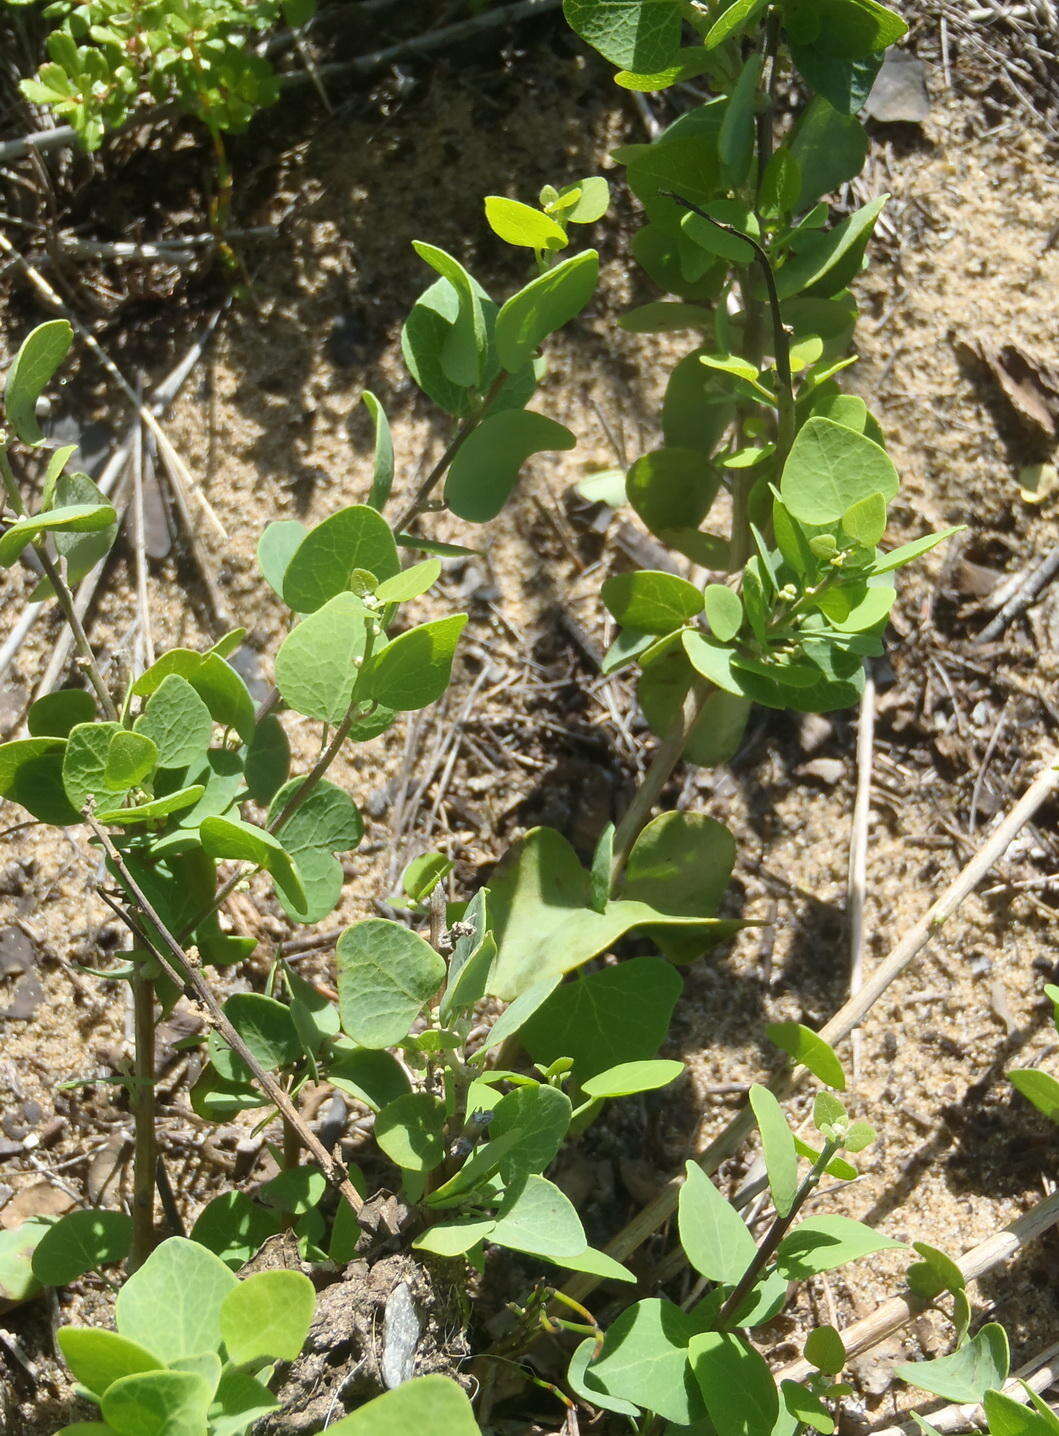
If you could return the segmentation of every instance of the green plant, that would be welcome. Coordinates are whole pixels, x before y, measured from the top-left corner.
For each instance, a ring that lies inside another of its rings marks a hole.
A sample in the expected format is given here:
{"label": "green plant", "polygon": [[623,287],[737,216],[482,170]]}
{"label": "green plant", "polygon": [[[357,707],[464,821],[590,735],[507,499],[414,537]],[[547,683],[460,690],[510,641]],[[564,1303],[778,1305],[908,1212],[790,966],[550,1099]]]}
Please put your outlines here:
{"label": "green plant", "polygon": [[[249,46],[252,37],[282,22],[297,28],[313,16],[314,0],[252,0],[248,5],[227,0],[99,0],[86,4],[60,0],[45,7],[45,15],[58,23],[45,42],[49,57],[35,78],[21,81],[22,94],[35,103],[46,105],[72,125],[87,149],[97,150],[107,132],[121,127],[145,105],[173,103],[202,122],[213,133],[242,130],[259,110],[276,102],[279,83],[268,61]],[[10,4],[28,4],[31,0],[6,0]]]}
{"label": "green plant", "polygon": [[[264,990],[217,999],[205,970],[243,961],[254,943],[221,927],[217,911],[237,883],[264,872],[292,922],[318,922],[336,907],[343,881],[337,857],[361,840],[357,806],[326,775],[343,744],[369,741],[445,693],[466,616],[457,613],[404,629],[406,610],[439,579],[439,556],[465,551],[418,533],[419,519],[437,505],[473,525],[499,514],[532,453],[573,447],[574,435],[528,405],[541,372],[540,344],[586,308],[598,279],[596,251],[563,255],[577,227],[603,216],[608,186],[597,176],[541,191],[537,207],[491,195],[485,217],[498,237],[534,254],[535,277],[500,306],[453,256],[425,242],[414,248],[436,277],[411,310],[401,340],[412,379],[455,423],[450,444],[392,519],[395,454],[383,406],[365,393],[376,434],[369,494],[315,526],[272,522],[260,537],[260,570],[295,620],[275,659],[276,693],[257,709],[227,658],[242,636],[237,630],[207,652],[172,651],[112,696],[69,600],[69,580],[111,541],[117,515],[57,450],[30,515],[5,444],[0,451],[11,520],[0,540],[0,563],[32,547],[76,637],[91,691],[68,689],[33,705],[28,738],[0,746],[0,792],[45,823],[86,823],[107,860],[109,901],[136,936],[127,965],[106,975],[133,983],[138,1056],[127,1086],[138,1129],[132,1224],[81,1214],[32,1233],[14,1254],[43,1285],[133,1255],[118,1311],[164,1252],[211,1252],[208,1284],[234,1292],[237,1269],[272,1235],[290,1230],[304,1259],[336,1271],[370,1246],[383,1220],[360,1175],[323,1149],[298,1112],[304,1085],[321,1080],[355,1097],[372,1115],[376,1155],[403,1200],[397,1237],[423,1257],[482,1267],[498,1247],[596,1283],[634,1280],[622,1262],[590,1245],[576,1208],[547,1174],[559,1150],[614,1101],[677,1081],[683,1064],[658,1058],[682,984],[680,968],[740,926],[719,914],[736,854],[730,833],[704,813],[653,812],[677,762],[722,763],[738,748],[751,704],[818,712],[857,701],[865,659],[880,651],[897,569],[945,538],[933,533],[889,552],[880,546],[899,480],[865,403],[839,390],[857,310],[851,292],[881,201],[834,222],[821,196],[859,170],[866,142],[854,112],[867,78],[903,24],[874,0],[743,0],[686,11],[673,0],[566,0],[569,21],[644,90],[705,74],[719,92],[652,141],[619,153],[647,219],[632,250],[665,295],[625,317],[634,331],[687,330],[695,337],[667,383],[661,447],[636,459],[623,497],[657,539],[715,576],[707,585],[665,572],[615,572],[600,593],[620,629],[605,666],[636,665],[638,700],[660,743],[627,813],[601,833],[588,865],[559,831],[537,827],[518,840],[468,902],[446,902],[447,858],[428,853],[403,875],[409,903],[429,917],[428,936],[377,917],[351,925],[336,942],[337,1004],[278,962]],[[542,1331],[581,1338],[557,1394],[618,1416],[622,1429],[768,1436],[834,1430],[846,1350],[827,1326],[807,1339],[808,1378],[779,1382],[749,1335],[788,1305],[792,1283],[898,1244],[845,1217],[806,1211],[825,1172],[848,1181],[874,1133],[826,1089],[815,1096],[816,1147],[794,1136],[774,1093],[758,1084],[749,1093],[775,1211],[760,1241],[699,1165],[689,1161],[677,1208],[677,1261],[690,1263],[708,1288],[684,1309],[660,1296],[635,1302],[602,1327],[580,1299],[547,1283],[526,1295],[486,1359],[516,1361]],[[191,1244],[154,1246],[153,1022],[186,991],[210,1017],[191,1104],[207,1122],[255,1108],[284,1127],[279,1174],[255,1190],[223,1192],[198,1215]],[[918,1298],[949,1304],[959,1349],[944,1371],[913,1368],[923,1390],[987,1391],[1006,1377],[1006,1351],[991,1325],[971,1337],[962,1273],[946,1255],[919,1243],[908,1284]],[[427,1376],[370,1401],[332,1429],[465,1436],[488,1422],[451,1381]],[[67,351],[69,331],[53,323],[30,335],[7,378],[6,421],[23,446],[41,446],[34,404]],[[816,1032],[781,1022],[767,1033],[780,1052],[834,1091],[846,1086],[838,1056]],[[771,105],[778,70],[790,57],[815,95],[789,134],[777,135]],[[321,725],[321,756],[308,773],[292,778],[280,707]],[[597,963],[631,933],[654,951]],[[702,528],[725,492],[731,498],[726,532]],[[484,1037],[473,1022],[485,997],[496,1005]],[[429,555],[406,568],[403,549]]]}

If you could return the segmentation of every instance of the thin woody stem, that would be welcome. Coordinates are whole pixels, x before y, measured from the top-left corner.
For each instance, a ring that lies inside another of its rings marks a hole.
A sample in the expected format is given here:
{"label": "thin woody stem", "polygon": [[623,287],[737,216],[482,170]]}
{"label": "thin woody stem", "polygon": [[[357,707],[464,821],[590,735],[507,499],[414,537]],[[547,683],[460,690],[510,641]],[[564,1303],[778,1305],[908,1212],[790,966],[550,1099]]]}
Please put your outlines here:
{"label": "thin woody stem", "polygon": [[[327,1179],[340,1193],[356,1214],[365,1204],[352,1185],[346,1167],[328,1152],[300,1115],[285,1091],[261,1065],[231,1023],[198,966],[169,930],[138,884],[108,834],[87,809],[84,818],[99,841],[126,889],[161,941],[150,940],[152,951],[166,974],[184,991],[189,985],[207,1011],[218,1033],[250,1070],[257,1084],[277,1109],[284,1120],[296,1133]],[[126,918],[130,926],[142,936],[142,932],[131,919]],[[160,947],[167,949],[169,956],[160,951]]]}

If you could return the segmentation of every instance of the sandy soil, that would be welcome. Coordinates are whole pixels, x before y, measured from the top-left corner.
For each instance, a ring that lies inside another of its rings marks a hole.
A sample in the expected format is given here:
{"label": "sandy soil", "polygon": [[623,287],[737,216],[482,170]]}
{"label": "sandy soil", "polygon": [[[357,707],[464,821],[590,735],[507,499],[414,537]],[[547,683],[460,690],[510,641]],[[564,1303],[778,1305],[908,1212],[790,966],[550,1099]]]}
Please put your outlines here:
{"label": "sandy soil", "polygon": [[[1020,497],[1019,468],[1049,458],[1049,443],[1021,420],[961,344],[987,338],[1053,361],[1059,342],[1059,249],[1044,247],[1059,210],[1053,148],[1018,109],[997,117],[963,86],[958,52],[950,89],[939,64],[930,71],[932,114],[923,127],[876,126],[864,190],[894,195],[870,274],[861,281],[860,361],[848,378],[878,414],[906,486],[895,510],[895,538],[953,522],[969,526],[959,543],[903,578],[888,661],[880,664],[865,961],[870,969],[921,913],[1035,771],[1053,741],[1058,601],[1048,593],[993,646],[973,642],[987,620],[981,590],[1038,559],[1059,540],[1055,494],[1036,505]],[[267,517],[315,519],[367,493],[371,442],[359,392],[374,389],[391,413],[402,485],[411,489],[447,433],[400,363],[399,323],[427,278],[408,241],[425,237],[456,252],[498,297],[519,285],[519,268],[481,220],[482,193],[534,194],[541,183],[609,171],[608,150],[643,131],[592,61],[549,50],[542,30],[508,73],[438,69],[409,99],[380,91],[370,113],[337,120],[258,175],[251,224],[289,215],[281,244],[258,259],[253,302],[231,313],[166,426],[229,529],[227,544],[205,541],[225,604],[245,624],[264,679],[283,630],[281,611],[255,572],[254,545]],[[439,844],[457,860],[453,895],[468,894],[521,829],[550,821],[584,849],[625,800],[642,757],[641,727],[627,686],[600,679],[591,659],[608,642],[597,586],[610,569],[628,564],[614,535],[588,532],[564,497],[577,479],[655,445],[660,388],[681,344],[623,334],[615,317],[646,291],[627,259],[631,204],[619,190],[612,217],[596,228],[604,263],[600,297],[555,345],[538,405],[578,433],[577,450],[531,463],[511,510],[471,539],[480,556],[449,564],[437,598],[419,605],[423,617],[465,604],[472,618],[459,682],[445,704],[342,758],[332,774],[363,805],[368,825],[336,924],[373,911],[414,851]],[[1055,975],[1051,889],[1012,885],[1059,871],[1049,811],[867,1020],[851,1102],[882,1133],[860,1181],[827,1200],[895,1236],[962,1252],[1051,1191],[1059,1138],[1004,1081],[1004,1072],[1056,1051],[1040,986]],[[760,713],[731,768],[679,774],[667,801],[705,809],[731,826],[740,843],[730,910],[765,923],[689,973],[668,1050],[689,1062],[689,1081],[585,1142],[566,1178],[592,1192],[585,1219],[602,1240],[736,1110],[739,1086],[772,1069],[764,1022],[789,1017],[818,1025],[843,1000],[848,984],[846,870],[855,767],[853,714],[806,722]],[[0,1223],[14,1225],[56,1187],[81,1201],[127,1153],[128,1117],[113,1085],[62,1093],[59,1081],[119,1071],[128,1054],[123,992],[75,970],[123,940],[102,905],[85,895],[94,867],[78,831],[58,842],[32,826],[8,834],[0,877],[4,1004],[32,977],[43,991],[29,1019],[3,1019]],[[1009,1327],[1016,1363],[1054,1341],[1059,1320],[1054,1235],[976,1290],[976,1314],[993,1313]],[[192,1216],[235,1166],[238,1131],[204,1146],[177,1063],[168,1070],[163,1142],[185,1213]],[[203,643],[211,629],[194,569],[172,557],[154,569],[150,618],[158,645]],[[900,1261],[861,1262],[810,1288],[819,1320],[849,1321],[888,1295]],[[46,1317],[40,1308],[6,1317],[44,1372],[36,1398],[17,1386],[9,1408],[10,1431],[56,1429]],[[869,1420],[879,1424],[901,1397],[886,1393],[888,1364],[944,1348],[945,1325],[930,1318],[856,1367]],[[127,664],[132,575],[122,553],[91,620],[93,637],[112,661]],[[289,929],[262,889],[237,910],[261,934],[261,964]],[[21,653],[7,710],[13,716],[54,636],[43,623]],[[793,1316],[769,1333],[778,1356],[795,1355]],[[17,614],[26,584],[15,574],[3,586],[5,613]],[[294,726],[296,756],[310,761],[316,735]],[[453,519],[427,520],[437,537],[467,539]],[[936,27],[924,20],[916,37],[928,57],[936,52]],[[192,315],[183,334],[156,336],[175,355],[194,332]],[[302,968],[328,978],[328,953]],[[32,943],[17,972],[17,933]],[[90,1286],[69,1300],[98,1307]]]}

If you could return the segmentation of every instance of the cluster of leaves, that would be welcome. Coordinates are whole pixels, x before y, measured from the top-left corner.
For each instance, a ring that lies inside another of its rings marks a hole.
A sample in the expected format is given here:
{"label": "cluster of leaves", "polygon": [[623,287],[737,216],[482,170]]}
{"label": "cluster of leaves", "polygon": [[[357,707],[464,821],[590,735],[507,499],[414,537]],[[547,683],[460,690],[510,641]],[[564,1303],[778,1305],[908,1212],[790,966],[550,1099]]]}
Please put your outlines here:
{"label": "cluster of leaves", "polygon": [[[46,40],[47,59],[34,78],[21,81],[22,94],[35,103],[48,106],[74,128],[86,149],[97,150],[107,132],[120,127],[146,104],[175,103],[215,132],[243,130],[258,111],[274,103],[279,95],[278,79],[267,59],[252,47],[254,37],[281,22],[296,28],[308,22],[315,10],[314,0],[153,0],[53,0],[44,13],[59,23]],[[11,4],[30,4],[35,0],[6,0]]]}

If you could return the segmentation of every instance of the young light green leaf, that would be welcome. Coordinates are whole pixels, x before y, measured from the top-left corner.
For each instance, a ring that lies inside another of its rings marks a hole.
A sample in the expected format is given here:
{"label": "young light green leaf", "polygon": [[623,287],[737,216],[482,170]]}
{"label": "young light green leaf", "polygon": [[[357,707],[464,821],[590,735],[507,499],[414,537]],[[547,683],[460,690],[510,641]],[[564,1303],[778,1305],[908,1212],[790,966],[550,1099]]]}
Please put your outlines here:
{"label": "young light green leaf", "polygon": [[206,1415],[212,1400],[214,1388],[199,1372],[174,1370],[143,1372],[121,1378],[110,1385],[100,1404],[108,1428],[122,1435],[135,1432],[137,1436],[189,1436],[205,1429]]}
{"label": "young light green leaf", "polygon": [[340,1014],[344,1031],[364,1047],[382,1049],[403,1040],[424,1003],[435,993],[445,978],[445,962],[424,939],[398,924],[382,919],[368,919],[345,930],[336,946]]}
{"label": "young light green leaf", "polygon": [[264,829],[233,816],[211,816],[203,820],[199,830],[203,850],[210,857],[248,863],[269,873],[280,891],[295,908],[305,908],[306,897],[300,876],[289,855],[277,838]]}
{"label": "young light green leaf", "polygon": [[445,485],[445,503],[452,512],[470,522],[483,523],[495,517],[510,497],[522,466],[531,455],[544,451],[569,450],[576,446],[576,438],[566,427],[543,415],[526,409],[506,409],[486,417],[469,435],[457,451],[449,470]]}
{"label": "young light green leaf", "polygon": [[112,792],[121,793],[141,783],[153,773],[158,764],[159,752],[154,742],[143,733],[120,729],[112,735],[108,749],[104,771],[104,782]]}
{"label": "young light green leaf", "polygon": [[315,1291],[309,1279],[300,1272],[286,1270],[260,1271],[242,1280],[224,1299],[219,1314],[220,1329],[229,1359],[238,1366],[265,1359],[272,1361],[292,1361],[297,1357],[308,1333],[315,1306]]}
{"label": "young light green leaf", "polygon": [[754,1239],[739,1214],[696,1163],[689,1160],[686,1164],[686,1178],[678,1197],[678,1228],[682,1247],[691,1265],[702,1275],[713,1281],[735,1286],[755,1256],[756,1248]]}
{"label": "young light green leaf", "polygon": [[531,1174],[544,1172],[556,1155],[570,1124],[572,1112],[570,1100],[563,1091],[549,1086],[527,1085],[503,1096],[495,1106],[489,1129],[490,1141],[496,1141],[511,1132],[515,1135],[516,1141],[498,1160],[498,1169],[505,1183],[510,1185]]}
{"label": "young light green leaf", "polygon": [[200,783],[175,791],[163,797],[124,807],[99,806],[95,815],[97,820],[105,824],[118,824],[124,826],[141,826],[193,808],[203,796],[206,790]]}
{"label": "young light green leaf", "polygon": [[355,1412],[328,1428],[329,1436],[407,1436],[414,1431],[433,1436],[481,1436],[471,1405],[461,1388],[449,1378],[439,1375],[428,1375],[415,1378],[368,1402]]}
{"label": "young light green leaf", "polygon": [[114,1332],[100,1328],[61,1327],[56,1334],[58,1345],[74,1377],[96,1396],[101,1397],[117,1379],[136,1373],[162,1369],[162,1362],[142,1346]]}
{"label": "young light green leaf", "polygon": [[339,593],[297,625],[283,642],[276,657],[276,684],[286,703],[305,716],[333,723],[340,723],[351,706],[353,690],[361,675],[361,666],[367,643],[367,611],[360,599],[351,593]]}
{"label": "young light green leaf", "polygon": [[763,1357],[738,1336],[729,1332],[706,1332],[692,1337],[688,1352],[690,1363],[710,1417],[716,1429],[728,1436],[773,1436],[779,1411],[779,1398],[776,1384]]}
{"label": "young light green leaf", "polygon": [[65,1286],[84,1273],[125,1259],[132,1245],[132,1220],[125,1213],[92,1209],[72,1211],[52,1225],[37,1245],[32,1258],[34,1276],[45,1286]]}
{"label": "young light green leaf", "polygon": [[6,417],[15,433],[24,444],[35,445],[41,443],[44,437],[36,417],[37,401],[70,350],[73,334],[72,326],[66,319],[45,322],[37,327],[23,341],[7,374],[4,395]]}
{"label": "young light green leaf", "polygon": [[174,673],[166,677],[149,699],[142,714],[135,720],[134,731],[153,742],[157,749],[159,767],[164,768],[182,768],[204,758],[212,733],[212,719],[209,709],[188,680]]}
{"label": "young light green leaf", "polygon": [[93,533],[111,527],[117,520],[116,511],[108,504],[72,504],[20,519],[9,525],[0,539],[0,568],[10,568],[25,547],[43,534],[54,533]]}
{"label": "young light green leaf", "polygon": [[368,501],[371,507],[381,512],[390,496],[395,467],[393,443],[388,418],[380,401],[370,390],[364,390],[360,398],[374,420],[374,440],[373,479]]}
{"label": "young light green leaf", "polygon": [[621,626],[651,633],[665,634],[678,628],[703,610],[703,593],[692,584],[675,575],[659,571],[639,570],[614,574],[604,582],[601,592],[604,603]]}
{"label": "young light green leaf", "polygon": [[484,201],[487,222],[496,235],[508,244],[540,250],[557,251],[566,244],[566,234],[561,225],[548,215],[517,200],[490,194]]}
{"label": "young light green leaf", "polygon": [[835,1214],[826,1214],[806,1219],[784,1237],[777,1251],[776,1264],[781,1273],[790,1280],[801,1280],[878,1251],[901,1249],[904,1244],[882,1235],[860,1222]]}
{"label": "young light green leaf", "polygon": [[471,1217],[431,1226],[411,1243],[415,1249],[425,1251],[441,1257],[450,1259],[463,1255],[488,1237],[496,1225],[492,1218],[480,1219]]}
{"label": "young light green leaf", "polygon": [[711,583],[704,589],[704,610],[707,621],[716,639],[722,643],[728,643],[736,637],[743,623],[743,605],[739,595],[725,584]]}
{"label": "young light green leaf", "polygon": [[353,505],[333,513],[309,532],[291,555],[283,576],[282,598],[295,612],[309,614],[316,612],[329,601],[349,590],[351,578],[358,569],[370,573],[379,581],[390,578],[400,570],[394,537],[388,525],[375,508],[368,505]]}
{"label": "young light green leaf", "polygon": [[1035,1107],[1053,1122],[1059,1122],[1059,1080],[1041,1069],[1012,1069],[1006,1074],[1008,1079],[1022,1095],[1028,1099]]}
{"label": "young light green leaf", "polygon": [[[534,279],[502,306],[497,316],[495,338],[499,363],[509,373],[516,373],[529,362],[544,339],[579,314],[588,302],[595,290],[599,268],[598,253],[593,249],[570,257]],[[663,0],[651,0],[656,6]]]}
{"label": "young light green leaf", "polygon": [[565,222],[588,224],[596,222],[606,213],[610,199],[610,188],[606,179],[601,176],[590,176],[563,187],[560,191],[556,203],[556,210],[560,211]]}
{"label": "young light green leaf", "polygon": [[868,495],[854,503],[841,517],[841,527],[844,533],[856,543],[865,548],[874,548],[885,532],[887,519],[887,507],[885,497],[880,493]]}
{"label": "young light green leaf", "polygon": [[399,1168],[414,1172],[430,1171],[440,1163],[445,1153],[443,1137],[445,1110],[443,1102],[432,1094],[425,1092],[410,1092],[399,1097],[381,1109],[376,1118],[374,1132],[379,1147]]}
{"label": "young light green leaf", "polygon": [[791,1056],[796,1063],[804,1066],[828,1086],[840,1091],[846,1089],[846,1079],[840,1062],[833,1050],[822,1038],[803,1025],[791,1022],[769,1024],[765,1031],[768,1040]]}
{"label": "young light green leaf", "polygon": [[950,538],[964,530],[965,525],[959,525],[940,532],[926,535],[881,555],[872,566],[869,571],[873,576],[886,573],[903,566],[930,551]]}
{"label": "young light green leaf", "polygon": [[217,1349],[222,1340],[218,1316],[225,1297],[237,1285],[237,1279],[215,1255],[185,1238],[174,1237],[163,1241],[122,1287],[116,1301],[116,1326],[122,1335],[146,1348],[164,1362]]}
{"label": "young light green leaf", "polygon": [[611,1099],[646,1091],[656,1090],[677,1080],[684,1072],[684,1064],[680,1061],[655,1059],[625,1062],[600,1072],[583,1083],[583,1089],[587,1097],[598,1099],[606,1098]]}
{"label": "young light green leaf", "polygon": [[265,579],[280,598],[283,598],[283,587],[285,575],[291,559],[306,537],[308,532],[304,524],[296,520],[271,521],[261,533],[257,549],[258,564]]}
{"label": "young light green leaf", "polygon": [[753,1084],[749,1091],[749,1099],[761,1136],[765,1164],[776,1212],[782,1217],[787,1216],[793,1207],[798,1187],[798,1156],[793,1137],[782,1108],[772,1092],[761,1084]]}
{"label": "young light green leaf", "polygon": [[576,1256],[586,1249],[587,1241],[580,1219],[571,1202],[559,1188],[541,1176],[532,1174],[509,1189],[499,1209],[490,1240],[498,1245],[514,1250],[560,1262],[566,1257]]}
{"label": "young light green leaf", "polygon": [[1009,1350],[1007,1336],[1003,1327],[996,1323],[988,1323],[961,1347],[950,1355],[923,1362],[907,1363],[894,1368],[894,1374],[910,1384],[948,1401],[964,1404],[980,1403],[987,1392],[1003,1386],[1009,1371]]}
{"label": "young light green leaf", "polygon": [[850,508],[861,500],[877,494],[888,500],[897,495],[899,481],[895,468],[883,449],[863,435],[830,420],[814,416],[807,420],[799,432],[785,465],[780,485],[781,498],[789,512],[802,523],[824,525],[838,521]]}
{"label": "young light green leaf", "polygon": [[373,658],[365,674],[365,695],[395,712],[421,709],[436,701],[448,687],[455,650],[468,616],[464,614],[456,614],[420,626],[398,636]]}
{"label": "young light green leaf", "polygon": [[440,576],[442,566],[440,560],[433,558],[421,562],[401,571],[379,585],[375,592],[376,602],[386,604],[410,601],[428,591]]}

